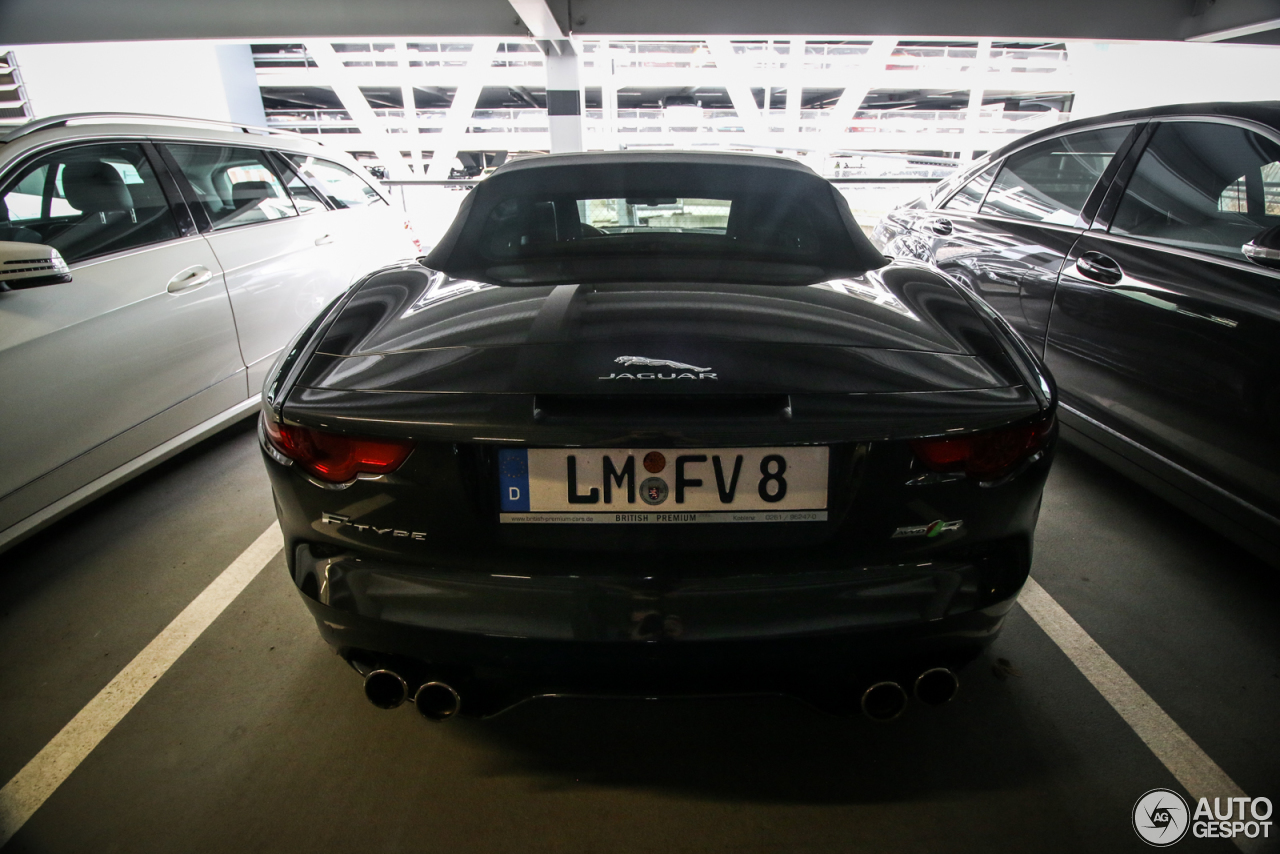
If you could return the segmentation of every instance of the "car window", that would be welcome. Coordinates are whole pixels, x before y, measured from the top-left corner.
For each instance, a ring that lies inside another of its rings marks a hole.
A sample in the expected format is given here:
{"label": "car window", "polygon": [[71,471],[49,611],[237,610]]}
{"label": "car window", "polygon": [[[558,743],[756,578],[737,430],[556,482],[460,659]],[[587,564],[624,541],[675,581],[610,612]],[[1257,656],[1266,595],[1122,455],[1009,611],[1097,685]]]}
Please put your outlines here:
{"label": "car window", "polygon": [[286,156],[303,172],[314,185],[322,188],[330,203],[339,208],[353,208],[386,203],[384,199],[366,182],[349,170],[337,164],[305,155],[290,154]]}
{"label": "car window", "polygon": [[171,144],[166,145],[194,191],[197,203],[205,209],[214,230],[222,229],[297,216],[298,212],[280,178],[271,165],[266,152],[258,149],[192,144]]}
{"label": "car window", "polygon": [[1008,157],[982,206],[981,213],[1069,226],[1078,225],[1079,216],[1090,194],[1131,128],[1122,126],[1070,134],[1043,142]]}
{"label": "car window", "polygon": [[[1261,166],[1262,206],[1263,213],[1268,216],[1280,216],[1280,161],[1274,161]],[[1243,175],[1225,189],[1218,199],[1218,210],[1240,213],[1248,213],[1248,187],[1247,176]]]}
{"label": "car window", "polygon": [[326,211],[328,207],[315,191],[291,168],[284,172],[286,179],[286,188],[299,213],[303,215]]}
{"label": "car window", "polygon": [[1215,122],[1162,122],[1144,152],[1113,219],[1110,232],[1238,259],[1242,258],[1240,248],[1261,231],[1280,224],[1280,144],[1244,128]]}
{"label": "car window", "polygon": [[133,143],[110,143],[61,148],[30,163],[0,190],[0,240],[52,245],[70,262],[178,238],[179,232],[163,190],[141,146]]}
{"label": "car window", "polygon": [[978,211],[1000,165],[997,163],[982,172],[971,180],[943,205],[942,209],[955,212],[974,212]]}

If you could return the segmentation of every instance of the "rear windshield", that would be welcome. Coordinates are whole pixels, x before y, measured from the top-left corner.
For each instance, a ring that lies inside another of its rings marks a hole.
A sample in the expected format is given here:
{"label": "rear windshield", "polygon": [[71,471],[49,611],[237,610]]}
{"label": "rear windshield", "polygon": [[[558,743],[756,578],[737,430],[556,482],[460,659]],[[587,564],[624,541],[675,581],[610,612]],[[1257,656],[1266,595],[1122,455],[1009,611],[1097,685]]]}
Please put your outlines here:
{"label": "rear windshield", "polygon": [[821,245],[810,214],[798,203],[786,208],[768,196],[748,196],[730,199],[664,197],[576,198],[534,197],[508,199],[493,207],[480,237],[481,252],[490,260],[569,258],[611,255],[761,257],[799,261],[817,255]]}
{"label": "rear windshield", "polygon": [[842,197],[826,182],[811,173],[735,163],[704,162],[597,162],[585,155],[579,162],[492,176],[474,190],[454,224],[425,263],[457,277],[504,284],[549,284],[603,281],[740,281],[744,283],[811,283],[838,275],[856,274],[883,263],[854,222]]}

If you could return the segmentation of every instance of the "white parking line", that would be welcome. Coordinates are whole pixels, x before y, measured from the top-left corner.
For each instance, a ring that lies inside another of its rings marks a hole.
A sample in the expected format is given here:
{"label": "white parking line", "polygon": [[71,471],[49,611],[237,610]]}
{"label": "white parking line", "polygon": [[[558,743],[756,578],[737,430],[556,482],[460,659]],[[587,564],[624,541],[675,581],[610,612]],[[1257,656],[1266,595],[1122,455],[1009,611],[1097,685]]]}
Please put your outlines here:
{"label": "white parking line", "polygon": [[[1245,793],[1084,630],[1035,580],[1029,578],[1019,598],[1019,603],[1117,712],[1194,799],[1245,797]],[[1243,852],[1260,851],[1267,841],[1237,835],[1233,840]]]}
{"label": "white parking line", "polygon": [[275,523],[265,531],[212,582],[154,639],[126,666],[13,778],[0,791],[0,847],[8,841],[183,653],[279,552],[283,544],[279,523]]}

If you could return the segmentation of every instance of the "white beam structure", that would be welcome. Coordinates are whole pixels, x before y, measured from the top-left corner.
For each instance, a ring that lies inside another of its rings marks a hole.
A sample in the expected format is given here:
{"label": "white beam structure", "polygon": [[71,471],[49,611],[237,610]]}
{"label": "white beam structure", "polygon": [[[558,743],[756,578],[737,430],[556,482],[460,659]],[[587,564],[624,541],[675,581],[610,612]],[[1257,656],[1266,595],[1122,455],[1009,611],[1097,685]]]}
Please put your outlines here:
{"label": "white beam structure", "polygon": [[825,161],[827,152],[842,147],[841,142],[846,129],[868,94],[878,85],[886,73],[885,67],[897,45],[898,38],[875,38],[863,58],[860,68],[861,73],[857,80],[849,80],[836,104],[832,108],[826,119],[819,143],[823,148],[819,162]]}
{"label": "white beam structure", "polygon": [[[767,124],[763,119],[761,108],[757,106],[752,92],[751,79],[750,69],[734,51],[731,40],[727,38],[707,38],[706,43],[720,73],[719,77],[731,100],[737,117],[741,120],[749,142],[755,145],[768,145],[766,138],[768,133]],[[768,109],[769,85],[765,84],[764,110]]]}
{"label": "white beam structure", "polygon": [[1234,27],[1190,37],[1186,40],[1193,42],[1218,42],[1242,38],[1280,29],[1280,18],[1274,18],[1242,26]]}
{"label": "white beam structure", "polygon": [[[535,39],[520,37],[392,39],[338,42],[307,41],[304,50],[268,44],[256,54],[258,84],[277,104],[267,114],[273,127],[297,129],[384,166],[392,180],[448,180],[459,150],[519,153],[636,147],[721,148],[787,153],[830,175],[832,151],[916,152],[990,149],[1011,139],[1010,132],[1035,130],[1063,119],[1059,112],[980,111],[982,92],[999,89],[1032,98],[1073,92],[1067,52],[1054,46],[961,48],[923,49],[890,64],[897,38],[832,40],[797,37],[685,39]],[[969,110],[877,111],[852,119],[873,88],[913,91],[955,88],[962,80],[970,86]],[[667,91],[721,88],[730,96],[695,121],[670,122],[653,99]],[[315,87],[338,92],[343,109],[286,105]],[[804,90],[844,90],[833,109],[801,109]],[[363,93],[372,89],[391,92],[405,109],[373,109]],[[476,110],[484,87],[517,93],[520,98]],[[787,89],[786,103],[758,105],[753,90]],[[641,93],[643,105],[618,109],[620,92]],[[600,91],[600,109],[585,110],[585,93]],[[414,100],[426,92],[435,106],[418,111]],[[538,107],[545,85],[549,109]],[[424,149],[434,152],[428,165],[421,156]]]}
{"label": "white beam structure", "polygon": [[977,144],[981,112],[985,94],[985,83],[990,65],[993,39],[978,39],[977,56],[969,71],[969,96],[962,145],[959,155],[960,161],[968,161],[973,159]]}
{"label": "white beam structure", "polygon": [[412,177],[400,153],[400,149],[387,132],[387,124],[378,117],[329,41],[306,41],[306,50],[313,58],[345,110],[362,129],[371,147],[383,162],[390,179],[406,179]]}
{"label": "white beam structure", "polygon": [[480,94],[492,74],[492,66],[500,41],[496,39],[476,39],[467,59],[466,72],[456,90],[447,114],[442,132],[433,135],[434,151],[426,177],[431,180],[449,180],[449,174],[459,150],[464,150],[467,134]]}
{"label": "white beam structure", "polygon": [[[784,77],[786,88],[786,97],[784,111],[784,133],[791,135],[799,135],[803,88],[803,73],[806,41],[802,39],[792,39],[789,44],[789,48],[786,73]],[[768,96],[766,93],[766,110],[769,106]]]}
{"label": "white beam structure", "polygon": [[509,0],[510,4],[534,39],[539,40],[554,40],[558,41],[566,39],[567,35],[562,29],[559,23],[544,0]]}

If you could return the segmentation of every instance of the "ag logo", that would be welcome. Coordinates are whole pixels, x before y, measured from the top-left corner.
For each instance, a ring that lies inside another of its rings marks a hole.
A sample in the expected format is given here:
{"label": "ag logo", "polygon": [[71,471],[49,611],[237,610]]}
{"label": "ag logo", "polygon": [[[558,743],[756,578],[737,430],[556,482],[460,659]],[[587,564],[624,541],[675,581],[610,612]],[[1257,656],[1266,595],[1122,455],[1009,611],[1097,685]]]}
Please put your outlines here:
{"label": "ag logo", "polygon": [[1187,804],[1179,794],[1163,787],[1147,791],[1135,804],[1132,813],[1132,823],[1135,831],[1142,840],[1155,847],[1168,847],[1181,840],[1186,834],[1190,824]]}

